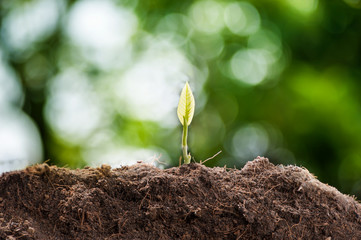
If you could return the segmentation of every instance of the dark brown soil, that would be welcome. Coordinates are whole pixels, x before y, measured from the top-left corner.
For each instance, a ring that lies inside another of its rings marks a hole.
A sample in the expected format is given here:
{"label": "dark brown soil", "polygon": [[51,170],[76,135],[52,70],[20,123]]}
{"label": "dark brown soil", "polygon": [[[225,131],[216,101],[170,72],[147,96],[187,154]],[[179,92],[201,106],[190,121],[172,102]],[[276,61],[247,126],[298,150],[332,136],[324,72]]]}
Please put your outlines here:
{"label": "dark brown soil", "polygon": [[111,170],[109,166],[93,169],[71,170],[43,164],[30,167],[23,171],[17,171],[3,174],[0,179],[0,239],[226,239],[361,239],[361,205],[353,198],[342,194],[335,189],[318,181],[306,169],[293,166],[275,166],[263,157],[247,163],[243,170],[219,168],[210,168],[194,163],[176,168],[162,170],[143,164]]}

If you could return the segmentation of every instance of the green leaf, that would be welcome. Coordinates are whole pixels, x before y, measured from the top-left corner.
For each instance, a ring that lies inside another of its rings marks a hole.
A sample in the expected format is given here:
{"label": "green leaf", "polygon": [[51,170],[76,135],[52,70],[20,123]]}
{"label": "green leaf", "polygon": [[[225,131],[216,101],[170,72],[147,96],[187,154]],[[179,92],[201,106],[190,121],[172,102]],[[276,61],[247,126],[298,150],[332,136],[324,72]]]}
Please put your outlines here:
{"label": "green leaf", "polygon": [[178,106],[177,113],[179,119],[182,125],[184,125],[184,119],[186,122],[187,126],[189,126],[192,120],[194,113],[195,105],[195,101],[190,87],[188,83],[187,81],[181,93]]}

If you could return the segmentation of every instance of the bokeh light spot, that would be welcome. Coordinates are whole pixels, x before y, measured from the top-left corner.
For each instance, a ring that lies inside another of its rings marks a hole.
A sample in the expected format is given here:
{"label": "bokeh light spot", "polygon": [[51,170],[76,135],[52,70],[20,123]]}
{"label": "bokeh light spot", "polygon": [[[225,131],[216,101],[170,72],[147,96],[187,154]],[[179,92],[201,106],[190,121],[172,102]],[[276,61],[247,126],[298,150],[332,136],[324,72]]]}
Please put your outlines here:
{"label": "bokeh light spot", "polygon": [[0,103],[0,110],[11,105],[15,106],[16,104],[20,107],[23,96],[23,95],[20,84],[13,70],[9,66],[4,58],[1,48],[0,49]]}
{"label": "bokeh light spot", "polygon": [[33,122],[21,111],[13,109],[0,109],[0,169],[0,173],[13,170],[18,170],[35,163],[42,161],[42,148],[40,136]]}
{"label": "bokeh light spot", "polygon": [[259,29],[261,21],[260,15],[255,7],[249,3],[245,2],[233,2],[235,3],[230,3],[226,6],[224,14],[224,19],[225,23],[231,32],[238,35],[245,36],[250,35],[254,33]]}
{"label": "bokeh light spot", "polygon": [[192,20],[195,27],[198,31],[210,34],[218,33],[220,31],[224,28],[223,11],[224,11],[223,6],[219,3],[215,1],[211,1],[205,0],[207,1],[199,1],[194,3],[191,8],[190,12],[190,16]]}
{"label": "bokeh light spot", "polygon": [[318,5],[318,0],[288,0],[288,3],[298,11],[303,14],[309,14],[313,12],[317,9]]}
{"label": "bokeh light spot", "polygon": [[199,36],[195,39],[193,40],[193,44],[194,42],[196,46],[196,50],[199,55],[208,60],[211,59],[218,57],[222,52],[224,48],[224,41],[221,35],[213,35],[211,36]]}
{"label": "bokeh light spot", "polygon": [[188,17],[184,15],[180,14],[168,14],[160,20],[156,28],[157,36],[162,37],[160,38],[165,39],[174,43],[178,46],[181,46],[186,43],[189,39],[192,30],[191,23]]}
{"label": "bokeh light spot", "polygon": [[262,82],[265,78],[267,76],[268,66],[267,58],[268,54],[264,50],[254,49],[242,49],[235,53],[230,62],[231,70],[235,78],[239,80],[244,83],[251,85],[256,85]]}
{"label": "bokeh light spot", "polygon": [[100,1],[94,0],[83,0],[76,3],[71,10],[66,28],[68,36],[75,45],[82,50],[83,56],[103,67],[113,66],[118,61],[117,56],[124,54],[125,47],[130,44],[130,38],[137,30],[138,21],[137,18],[131,10],[117,6],[113,1],[109,0]]}
{"label": "bokeh light spot", "polygon": [[279,36],[277,34],[270,30],[264,29],[260,29],[259,31],[254,34],[251,35],[248,40],[248,47],[252,49],[262,49],[267,51],[270,53],[271,59],[269,59],[269,62],[272,63],[279,59],[281,57],[282,53],[282,43]]}
{"label": "bokeh light spot", "polygon": [[267,132],[264,127],[258,124],[254,123],[252,124],[246,125],[237,130],[234,135],[232,141],[232,151],[235,156],[241,161],[245,162],[253,159],[258,156],[263,156],[266,152],[268,148],[269,142],[269,137]]}
{"label": "bokeh light spot", "polygon": [[48,123],[56,133],[66,141],[73,144],[84,142],[97,128],[106,123],[102,117],[102,111],[101,104],[85,76],[73,69],[69,69],[53,79],[50,85],[50,89],[48,99],[45,110],[45,115]]}
{"label": "bokeh light spot", "polygon": [[56,26],[57,22],[64,7],[64,2],[60,0],[36,0],[34,1],[28,1],[21,6],[14,8],[5,18],[3,32],[4,38],[13,51],[24,51],[34,43],[41,40],[47,36],[49,36]]}

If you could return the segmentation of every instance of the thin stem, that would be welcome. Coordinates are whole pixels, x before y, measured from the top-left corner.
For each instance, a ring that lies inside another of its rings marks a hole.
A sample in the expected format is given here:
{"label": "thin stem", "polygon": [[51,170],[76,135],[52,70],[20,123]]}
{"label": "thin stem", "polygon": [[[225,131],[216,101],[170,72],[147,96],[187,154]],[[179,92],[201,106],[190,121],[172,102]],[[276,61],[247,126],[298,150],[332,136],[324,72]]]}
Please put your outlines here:
{"label": "thin stem", "polygon": [[189,164],[190,162],[191,157],[189,153],[188,155],[187,148],[187,142],[188,126],[187,121],[185,117],[184,116],[183,126],[182,143],[182,147],[184,162],[185,164]]}

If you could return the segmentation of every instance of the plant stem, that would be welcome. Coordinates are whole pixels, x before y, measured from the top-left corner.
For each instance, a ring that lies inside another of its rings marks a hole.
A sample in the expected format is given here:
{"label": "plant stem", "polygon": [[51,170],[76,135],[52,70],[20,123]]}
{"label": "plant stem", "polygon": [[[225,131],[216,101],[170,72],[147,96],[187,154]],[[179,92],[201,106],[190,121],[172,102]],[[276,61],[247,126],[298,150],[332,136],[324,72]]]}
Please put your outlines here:
{"label": "plant stem", "polygon": [[191,157],[189,153],[188,155],[187,148],[187,142],[188,126],[187,121],[185,117],[184,118],[183,126],[182,143],[182,147],[184,162],[185,164],[189,164],[190,162]]}

